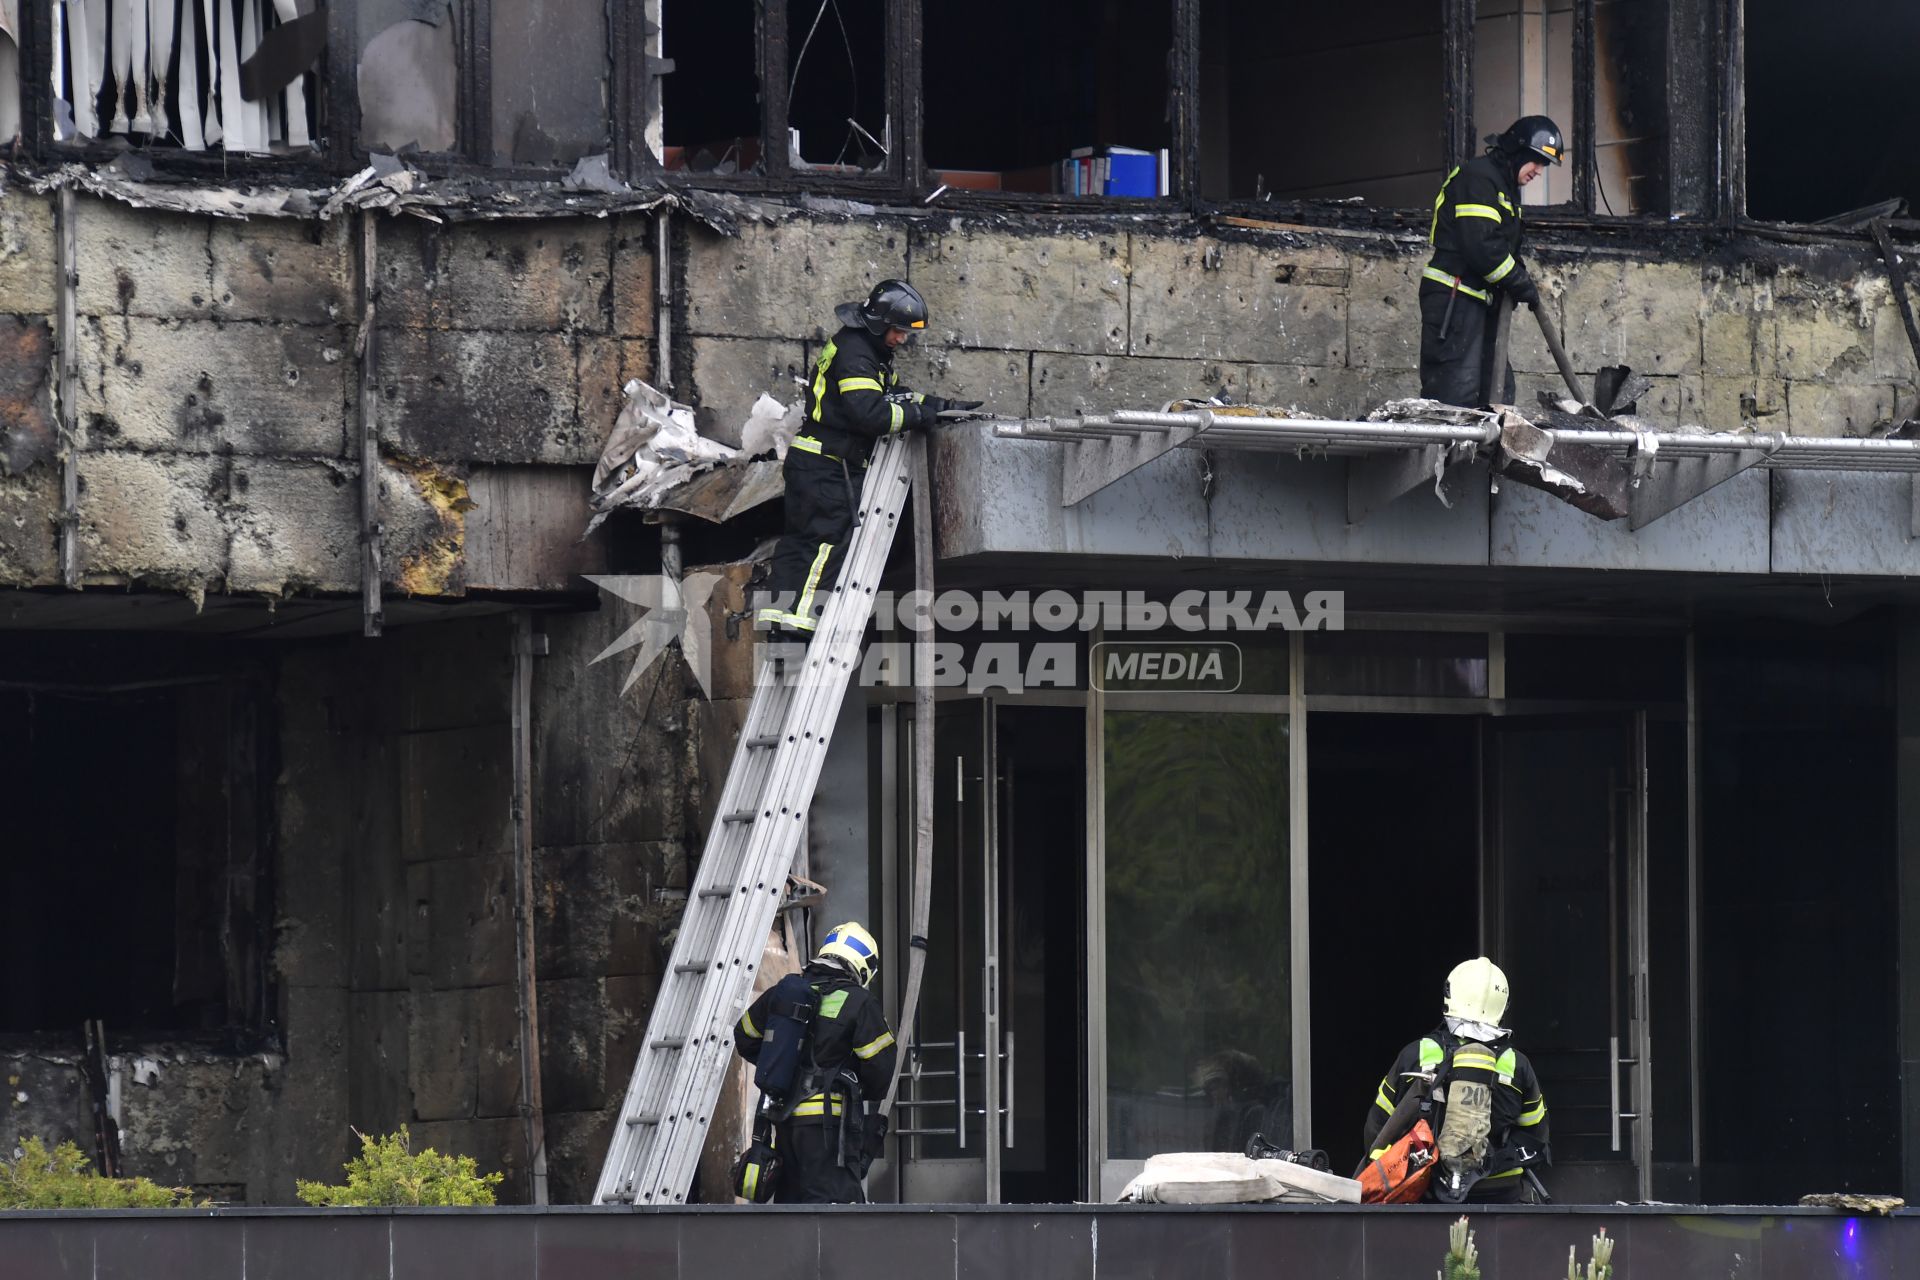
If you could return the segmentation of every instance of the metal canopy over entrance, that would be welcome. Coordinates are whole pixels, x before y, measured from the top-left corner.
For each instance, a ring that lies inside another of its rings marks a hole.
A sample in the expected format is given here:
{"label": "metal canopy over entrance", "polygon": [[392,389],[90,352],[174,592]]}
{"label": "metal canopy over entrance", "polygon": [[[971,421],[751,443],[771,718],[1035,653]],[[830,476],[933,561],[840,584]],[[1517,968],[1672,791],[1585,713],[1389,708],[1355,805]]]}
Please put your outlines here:
{"label": "metal canopy over entrance", "polygon": [[[997,423],[996,434],[1003,438],[1067,442],[1070,446],[1063,486],[1063,503],[1070,507],[1176,448],[1293,453],[1301,457],[1348,457],[1348,522],[1356,523],[1413,489],[1432,483],[1441,501],[1451,506],[1466,467],[1475,458],[1492,457],[1504,475],[1549,490],[1598,515],[1626,517],[1637,530],[1749,468],[1920,474],[1920,440],[1889,438],[1821,438],[1784,435],[1647,429],[1633,419],[1581,419],[1552,413],[1543,426],[1508,408],[1482,412],[1420,401],[1398,401],[1380,412],[1409,411],[1431,420],[1342,421],[1274,415],[1244,408],[1210,407],[1160,412],[1131,410]],[[1920,482],[1917,478],[1910,535],[1920,538]]]}

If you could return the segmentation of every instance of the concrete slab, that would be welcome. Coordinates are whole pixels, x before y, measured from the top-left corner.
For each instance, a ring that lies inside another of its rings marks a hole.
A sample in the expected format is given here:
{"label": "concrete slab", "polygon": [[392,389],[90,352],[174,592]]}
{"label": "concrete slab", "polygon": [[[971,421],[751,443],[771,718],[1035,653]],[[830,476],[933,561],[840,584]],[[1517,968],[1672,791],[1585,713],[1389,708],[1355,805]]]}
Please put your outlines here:
{"label": "concrete slab", "polygon": [[1128,235],[1115,231],[1077,230],[1038,236],[1002,227],[955,221],[914,230],[911,279],[929,301],[929,332],[944,344],[971,347],[1119,354],[1128,350]]}

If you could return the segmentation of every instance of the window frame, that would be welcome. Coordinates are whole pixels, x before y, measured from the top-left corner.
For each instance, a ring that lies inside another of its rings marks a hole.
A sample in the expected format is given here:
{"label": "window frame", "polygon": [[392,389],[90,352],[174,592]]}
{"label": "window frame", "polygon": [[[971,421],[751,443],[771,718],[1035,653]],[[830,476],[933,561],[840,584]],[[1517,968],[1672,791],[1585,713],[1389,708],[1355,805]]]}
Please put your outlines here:
{"label": "window frame", "polygon": [[887,27],[884,37],[887,113],[895,122],[894,143],[884,168],[856,175],[793,169],[787,151],[789,121],[786,98],[791,74],[788,31],[790,0],[755,0],[757,78],[760,88],[759,135],[763,171],[717,174],[666,168],[646,143],[647,126],[662,109],[661,76],[668,73],[654,47],[655,36],[647,31],[654,0],[643,6],[615,6],[616,124],[614,156],[625,177],[679,189],[707,189],[774,194],[805,193],[902,201],[914,193],[907,176],[918,169],[921,116],[919,67],[906,51],[919,46],[921,13],[918,0],[891,0],[883,6]]}
{"label": "window frame", "polygon": [[[865,174],[830,174],[793,169],[787,156],[790,6],[809,0],[755,0],[763,172],[722,175],[665,169],[647,146],[647,130],[661,108],[660,10],[657,2],[608,7],[609,159],[617,175],[664,187],[787,195],[808,193],[911,205],[926,203],[938,186],[924,151],[921,0],[892,0],[884,6],[888,112],[896,123],[894,150],[883,170]],[[1596,212],[1595,79],[1595,0],[1574,0],[1573,201],[1528,209],[1529,221],[1544,230],[1719,225],[1731,231],[1781,227],[1747,218],[1744,189],[1743,0],[1664,0],[1672,82],[1711,79],[1709,91],[1667,95],[1666,183],[1673,215]],[[1171,0],[1175,41],[1169,52],[1170,194],[1151,199],[949,189],[936,198],[939,207],[1041,214],[1228,217],[1296,225],[1407,231],[1423,229],[1429,210],[1342,205],[1322,200],[1207,200],[1200,195],[1200,0]],[[321,67],[315,132],[321,143],[311,156],[235,156],[165,147],[140,150],[162,172],[216,182],[242,163],[249,178],[290,181],[343,176],[364,167],[370,152],[360,139],[355,60],[334,55],[357,46],[357,6],[338,2],[330,9],[328,53]],[[491,175],[548,182],[566,176],[562,167],[492,165],[491,58],[492,0],[453,0],[459,30],[457,144],[452,152],[408,156],[409,162],[435,177]],[[21,34],[22,134],[28,153],[40,159],[102,163],[126,152],[107,143],[56,144],[52,137],[52,0],[27,0]],[[1445,63],[1439,117],[1448,165],[1478,154],[1472,115],[1475,0],[1443,0]],[[1850,237],[1821,227],[1822,236]]]}
{"label": "window frame", "polygon": [[[151,162],[156,170],[178,176],[215,181],[227,179],[236,164],[244,165],[248,178],[297,180],[323,170],[342,174],[338,152],[348,132],[340,127],[338,83],[343,76],[332,53],[339,43],[343,18],[350,38],[352,15],[349,4],[336,4],[329,9],[328,45],[314,73],[317,80],[316,109],[310,128],[317,142],[310,155],[229,153],[221,147],[195,152],[171,145],[130,149],[98,138],[84,143],[62,143],[53,138],[53,0],[25,0],[19,60],[21,78],[21,135],[26,153],[45,161],[106,164],[121,156],[136,154]],[[350,94],[353,68],[343,69]]]}
{"label": "window frame", "polygon": [[[1742,0],[1662,0],[1670,32],[1685,24],[1695,39],[1686,44],[1692,62],[1703,71],[1717,63],[1727,70],[1710,93],[1691,95],[1688,112],[1680,113],[1670,92],[1667,144],[1663,149],[1670,208],[1686,208],[1681,214],[1609,214],[1599,207],[1596,192],[1596,0],[1574,0],[1572,156],[1574,198],[1562,203],[1527,207],[1528,222],[1538,227],[1576,229],[1709,224],[1718,221],[1734,228],[1736,207],[1742,210],[1740,171],[1744,164],[1738,116],[1740,78],[1737,51]],[[1445,162],[1450,168],[1480,153],[1472,109],[1477,0],[1442,0],[1444,60],[1440,114]],[[1207,200],[1196,197],[1190,203],[1197,214],[1310,225],[1425,231],[1431,209],[1341,205],[1317,200],[1258,201],[1247,198]],[[1198,161],[1197,101],[1189,101],[1185,113],[1192,135],[1182,140],[1196,172]],[[1199,64],[1198,22],[1186,31],[1189,87]],[[1713,172],[1699,173],[1702,158],[1713,162]],[[1200,0],[1182,0],[1196,11]],[[1687,146],[1675,145],[1684,133]]]}
{"label": "window frame", "polygon": [[[1167,101],[1170,129],[1168,194],[1152,198],[949,188],[934,196],[941,185],[924,153],[924,143],[919,131],[924,115],[924,102],[916,92],[913,180],[908,193],[918,205],[934,200],[936,207],[1037,214],[1087,213],[1109,215],[1160,216],[1194,213],[1192,174],[1197,174],[1198,136],[1198,44],[1200,0],[1164,0],[1170,6],[1173,42],[1166,59],[1168,71]],[[917,91],[924,67],[921,57],[908,57]],[[917,28],[922,23],[923,0],[910,4]],[[917,38],[910,49],[919,50],[921,43]]]}

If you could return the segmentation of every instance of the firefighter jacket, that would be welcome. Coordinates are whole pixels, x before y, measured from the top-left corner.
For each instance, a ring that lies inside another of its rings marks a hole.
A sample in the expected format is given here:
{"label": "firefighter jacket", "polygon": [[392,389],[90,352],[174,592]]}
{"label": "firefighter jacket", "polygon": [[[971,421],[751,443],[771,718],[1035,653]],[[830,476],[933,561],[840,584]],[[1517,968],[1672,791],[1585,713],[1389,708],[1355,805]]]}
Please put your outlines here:
{"label": "firefighter jacket", "polygon": [[1517,256],[1523,239],[1520,188],[1507,160],[1496,155],[1484,155],[1451,170],[1436,198],[1430,231],[1431,259],[1422,274],[1421,292],[1458,288],[1459,293],[1490,304],[1494,286],[1513,291],[1529,278],[1525,266]]}
{"label": "firefighter jacket", "polygon": [[[812,1067],[803,1066],[803,1077],[820,1087],[805,1088],[790,1114],[793,1121],[825,1121],[841,1117],[848,1095],[830,1084],[846,1068],[857,1077],[861,1096],[876,1101],[884,1097],[894,1071],[897,1048],[877,998],[836,966],[815,962],[804,970],[820,1001],[811,1025],[808,1059]],[[757,1060],[769,1020],[770,992],[762,992],[743,1014],[734,1031],[736,1050],[750,1062]]]}
{"label": "firefighter jacket", "polygon": [[920,395],[901,386],[892,366],[892,350],[864,329],[850,326],[841,328],[818,355],[807,391],[805,419],[791,447],[856,467],[865,465],[877,438],[931,422]]}
{"label": "firefighter jacket", "polygon": [[[1364,1126],[1364,1145],[1370,1158],[1379,1158],[1375,1140],[1396,1107],[1410,1073],[1438,1072],[1437,1084],[1444,1084],[1453,1070],[1493,1073],[1492,1123],[1488,1138],[1489,1166],[1499,1170],[1485,1179],[1489,1184],[1522,1177],[1527,1166],[1550,1164],[1547,1110],[1539,1081],[1527,1057],[1501,1041],[1486,1047],[1494,1053],[1489,1063],[1485,1054],[1459,1052],[1463,1043],[1443,1025],[1429,1035],[1404,1047],[1381,1082]],[[1437,1103],[1431,1126],[1437,1135],[1443,1123],[1443,1104]]]}

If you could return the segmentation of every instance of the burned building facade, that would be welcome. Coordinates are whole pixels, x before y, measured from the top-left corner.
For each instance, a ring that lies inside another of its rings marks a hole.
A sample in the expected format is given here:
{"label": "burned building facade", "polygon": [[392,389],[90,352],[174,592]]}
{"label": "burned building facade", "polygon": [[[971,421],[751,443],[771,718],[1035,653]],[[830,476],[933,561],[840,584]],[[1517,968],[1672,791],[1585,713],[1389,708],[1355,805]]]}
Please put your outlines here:
{"label": "burned building facade", "polygon": [[[1920,367],[1895,280],[1920,228],[1891,206],[1818,222],[1913,192],[1897,158],[1853,165],[1828,199],[1782,177],[1777,147],[1834,130],[1807,98],[1774,108],[1788,17],[1757,0],[1474,0],[1285,8],[1212,0],[1025,6],[764,0],[689,8],[488,2],[328,5],[325,53],[258,111],[208,72],[290,14],[184,3],[166,52],[146,33],[149,136],[113,120],[134,97],[82,3],[19,0],[7,10],[22,138],[1,199],[0,738],[10,776],[0,1034],[7,1136],[93,1137],[95,1108],[115,1116],[124,1168],[245,1202],[288,1203],[295,1178],[330,1176],[361,1132],[396,1128],[507,1170],[511,1198],[587,1199],[751,690],[747,560],[778,524],[777,503],[723,523],[616,516],[587,538],[589,476],[631,378],[668,390],[730,442],[761,392],[789,400],[832,331],[831,306],[891,276],[913,281],[934,311],[902,380],[1027,422],[1214,396],[1346,422],[1418,389],[1417,284],[1438,181],[1516,113],[1551,112],[1576,144],[1528,208],[1531,261],[1579,374],[1633,365],[1643,423],[1806,437],[1871,437],[1915,416]],[[1567,1197],[1764,1202],[1834,1188],[1897,1189],[1917,1177],[1920,944],[1916,492],[1908,474],[1747,468],[1637,529],[1470,468],[1450,507],[1424,487],[1353,519],[1345,460],[1182,448],[1080,495],[1075,444],[958,427],[933,443],[940,584],[971,592],[1340,592],[1345,629],[1238,636],[1234,688],[1108,687],[1095,674],[1104,633],[1072,629],[1073,673],[1046,688],[942,688],[934,940],[910,1124],[874,1184],[886,1198],[1072,1200],[1109,1195],[1153,1149],[1238,1143],[1249,1126],[1351,1157],[1379,1070],[1433,1019],[1445,970],[1482,949],[1514,974],[1514,1022],[1546,1081]],[[911,700],[864,686],[849,693],[811,824],[810,865],[832,915],[870,918],[890,955],[904,956]],[[637,614],[588,577],[715,569],[708,688],[675,652],[633,679],[617,647]],[[1072,194],[1087,161],[1144,156],[1154,172],[1141,195]],[[1783,1039],[1815,1043],[1838,1083],[1783,1092],[1770,1061]],[[1523,321],[1513,331],[1522,405],[1559,386],[1551,356]]]}

